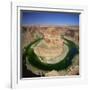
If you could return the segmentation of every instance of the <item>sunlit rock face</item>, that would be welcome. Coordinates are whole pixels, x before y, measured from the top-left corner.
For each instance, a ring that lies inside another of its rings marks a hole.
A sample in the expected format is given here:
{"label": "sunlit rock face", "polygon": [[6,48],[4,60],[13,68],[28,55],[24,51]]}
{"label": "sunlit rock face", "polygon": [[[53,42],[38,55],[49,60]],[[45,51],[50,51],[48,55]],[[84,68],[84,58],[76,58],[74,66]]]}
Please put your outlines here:
{"label": "sunlit rock face", "polygon": [[59,73],[57,71],[53,70],[52,71],[45,74],[45,76],[59,76]]}
{"label": "sunlit rock face", "polygon": [[45,30],[46,31],[41,31],[41,32],[43,35],[44,39],[40,45],[35,49],[36,51],[39,55],[40,56],[43,58],[46,58],[43,60],[51,60],[56,57],[60,56],[63,52],[64,45],[63,40],[61,37],[61,33],[60,32],[59,33],[57,29],[56,31],[54,27],[51,27]]}

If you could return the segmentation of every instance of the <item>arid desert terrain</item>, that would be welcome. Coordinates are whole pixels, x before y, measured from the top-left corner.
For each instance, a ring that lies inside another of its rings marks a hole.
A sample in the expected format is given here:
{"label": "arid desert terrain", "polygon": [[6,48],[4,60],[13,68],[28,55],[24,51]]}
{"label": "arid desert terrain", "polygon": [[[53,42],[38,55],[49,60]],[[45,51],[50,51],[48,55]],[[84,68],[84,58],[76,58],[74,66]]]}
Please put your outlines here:
{"label": "arid desert terrain", "polygon": [[[23,53],[24,46],[25,47],[30,43],[34,41],[39,38],[42,38],[43,36],[44,40],[43,45],[42,43],[39,47],[38,45],[38,48],[35,48],[35,52],[42,57],[44,57],[43,61],[41,62],[48,63],[58,62],[58,59],[57,61],[53,61],[53,58],[60,56],[63,52],[64,53],[68,51],[64,51],[67,49],[64,49],[64,39],[63,41],[62,36],[66,37],[75,43],[79,46],[79,26],[67,26],[69,25],[63,26],[59,26],[43,25],[25,25],[21,26],[21,49]],[[33,74],[37,74],[37,70],[42,77],[42,75],[47,76],[57,76],[72,75],[79,75],[79,55],[77,55],[73,61],[72,65],[67,68],[66,70],[62,70],[58,71],[54,70],[46,72],[45,71],[43,75],[42,73],[43,73],[42,69],[41,71],[36,69],[35,71],[32,71],[33,69],[31,71],[35,73]],[[30,69],[29,65],[27,65],[27,69],[30,70]],[[22,68],[22,70],[24,74],[24,70]],[[27,75],[29,73],[28,71]],[[63,57],[62,55],[61,58]]]}

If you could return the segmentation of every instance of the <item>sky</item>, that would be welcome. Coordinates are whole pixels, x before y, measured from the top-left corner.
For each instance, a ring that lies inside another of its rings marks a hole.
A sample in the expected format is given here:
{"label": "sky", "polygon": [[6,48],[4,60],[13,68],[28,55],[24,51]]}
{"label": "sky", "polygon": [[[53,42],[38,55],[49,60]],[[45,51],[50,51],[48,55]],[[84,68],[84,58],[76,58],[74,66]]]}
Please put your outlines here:
{"label": "sky", "polygon": [[25,11],[27,10],[22,10],[21,13],[21,25],[79,25],[79,13],[72,13],[58,12],[52,12],[38,11],[31,11],[29,10]]}

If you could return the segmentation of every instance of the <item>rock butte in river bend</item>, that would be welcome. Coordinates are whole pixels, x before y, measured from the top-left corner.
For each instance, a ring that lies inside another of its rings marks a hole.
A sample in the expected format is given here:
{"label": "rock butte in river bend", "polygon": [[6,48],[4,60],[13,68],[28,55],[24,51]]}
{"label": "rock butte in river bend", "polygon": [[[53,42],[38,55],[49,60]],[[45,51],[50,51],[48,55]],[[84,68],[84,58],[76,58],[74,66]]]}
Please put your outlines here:
{"label": "rock butte in river bend", "polygon": [[[61,55],[63,51],[64,45],[63,40],[60,35],[60,33],[56,30],[54,29],[56,28],[51,28],[53,27],[49,28],[47,31],[46,29],[44,33],[40,32],[43,34],[44,39],[44,43],[43,43],[36,48],[36,52],[37,50],[38,52],[41,57],[45,57],[46,59],[54,58]],[[46,45],[46,47],[44,47],[43,48],[43,44],[46,44],[44,46]],[[53,59],[51,59],[51,60],[52,60]]]}

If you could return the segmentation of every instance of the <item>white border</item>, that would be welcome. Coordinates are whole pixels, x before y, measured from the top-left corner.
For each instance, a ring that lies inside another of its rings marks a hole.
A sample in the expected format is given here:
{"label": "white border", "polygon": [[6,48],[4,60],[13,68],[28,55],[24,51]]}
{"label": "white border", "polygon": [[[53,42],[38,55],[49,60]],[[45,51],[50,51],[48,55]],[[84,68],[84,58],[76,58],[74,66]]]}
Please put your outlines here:
{"label": "white border", "polygon": [[[85,52],[86,51],[85,46],[87,40],[86,36],[87,38],[87,33],[86,29],[87,25],[86,21],[87,11],[86,13],[87,9],[84,7],[80,7],[74,6],[72,7],[64,5],[58,7],[49,5],[47,6],[44,5],[44,7],[35,5],[33,3],[32,5],[28,2],[29,3],[23,2],[25,3],[21,3],[13,2],[15,3],[11,3],[11,14],[12,18],[11,23],[12,35],[11,39],[12,37],[12,43],[11,41],[12,45],[12,63],[11,61],[12,69],[11,86],[12,88],[23,87],[40,87],[44,86],[44,87],[48,86],[52,86],[67,85],[73,84],[77,85],[79,84],[83,84],[87,83],[87,61],[85,61],[87,56]],[[80,16],[80,76],[64,76],[58,77],[52,78],[54,77],[48,78],[44,77],[44,78],[26,79],[20,79],[20,11],[21,9],[26,10],[34,10],[49,11],[66,12],[72,12],[81,13]],[[18,22],[17,20],[18,18]]]}

